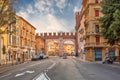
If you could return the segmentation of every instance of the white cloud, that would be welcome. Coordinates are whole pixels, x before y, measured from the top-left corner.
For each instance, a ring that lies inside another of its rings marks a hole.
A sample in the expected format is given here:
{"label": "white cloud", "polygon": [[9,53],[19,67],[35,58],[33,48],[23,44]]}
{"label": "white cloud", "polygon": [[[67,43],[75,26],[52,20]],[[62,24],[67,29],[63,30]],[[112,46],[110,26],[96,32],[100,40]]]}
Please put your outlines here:
{"label": "white cloud", "polygon": [[62,25],[58,19],[54,16],[50,14],[49,14],[45,17],[47,17],[49,26],[47,28],[48,32],[50,30],[51,31],[55,31],[53,32],[58,31],[56,32],[63,31],[67,31],[65,27],[65,26]]}
{"label": "white cloud", "polygon": [[[20,8],[22,9],[18,11],[20,12],[17,12],[18,15],[23,17],[25,19],[35,27],[36,27],[37,31],[36,29],[36,32],[58,32],[63,31],[67,32],[66,31],[68,32],[70,28],[68,29],[67,30],[68,24],[67,26],[68,22],[64,19],[59,19],[55,16],[55,12],[54,7],[60,8],[59,9],[59,10],[62,14],[63,12],[63,8],[65,8],[66,4],[66,0],[58,0],[60,1],[56,0],[36,0],[34,4],[32,5],[29,4],[26,8]],[[40,14],[42,13],[47,13],[45,14]]]}
{"label": "white cloud", "polygon": [[35,3],[34,7],[40,12],[50,13],[54,13],[55,12],[54,7],[57,7],[60,11],[61,13],[61,9],[64,9],[67,5],[67,4],[66,0],[36,0]]}
{"label": "white cloud", "polygon": [[32,12],[32,14],[36,11],[33,11],[33,7],[30,5],[28,5],[27,7],[27,11],[30,15]]}
{"label": "white cloud", "polygon": [[21,12],[17,13],[18,15],[23,17],[24,18],[29,22],[35,27],[37,28],[36,32],[55,32],[64,31],[68,31],[62,23],[59,23],[64,20],[59,21],[61,20],[57,18],[52,14],[49,14],[45,15],[41,14],[34,16],[29,16],[31,15],[26,12],[19,11]]}
{"label": "white cloud", "polygon": [[34,6],[39,12],[49,13],[50,11],[52,14],[52,10],[53,12],[55,11],[52,9],[54,4],[54,2],[50,0],[36,0]]}
{"label": "white cloud", "polygon": [[59,0],[55,0],[56,2],[56,6],[61,9],[65,8],[67,3],[66,4],[66,0],[61,0],[57,1]]}
{"label": "white cloud", "polygon": [[76,12],[80,12],[81,11],[81,7],[75,6],[73,10],[74,14]]}
{"label": "white cloud", "polygon": [[32,22],[33,26],[36,26],[37,30],[36,32],[55,32],[64,31],[68,31],[60,22],[55,16],[51,14],[48,14],[43,16],[41,15],[37,17],[35,17],[31,20],[29,20],[31,24]]}
{"label": "white cloud", "polygon": [[41,0],[42,1],[37,0],[35,4],[35,7],[40,11],[44,11],[45,9],[44,10],[45,5],[45,1]]}
{"label": "white cloud", "polygon": [[21,16],[26,19],[28,19],[29,16],[27,12],[21,10],[21,11],[18,12],[17,15]]}

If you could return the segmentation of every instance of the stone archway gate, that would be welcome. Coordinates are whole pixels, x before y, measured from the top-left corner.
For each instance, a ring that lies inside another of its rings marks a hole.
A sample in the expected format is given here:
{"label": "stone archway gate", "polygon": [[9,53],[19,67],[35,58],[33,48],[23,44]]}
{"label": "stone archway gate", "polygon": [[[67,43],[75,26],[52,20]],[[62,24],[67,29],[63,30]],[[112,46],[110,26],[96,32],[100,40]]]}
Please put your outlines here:
{"label": "stone archway gate", "polygon": [[76,38],[75,33],[71,32],[59,32],[57,33],[40,33],[40,36],[44,38],[45,40],[45,52],[48,52],[46,50],[48,46],[47,45],[49,41],[53,40],[58,41],[59,49],[59,55],[62,56],[63,54],[63,46],[64,42],[68,40],[73,42],[75,45],[75,53],[76,51]]}

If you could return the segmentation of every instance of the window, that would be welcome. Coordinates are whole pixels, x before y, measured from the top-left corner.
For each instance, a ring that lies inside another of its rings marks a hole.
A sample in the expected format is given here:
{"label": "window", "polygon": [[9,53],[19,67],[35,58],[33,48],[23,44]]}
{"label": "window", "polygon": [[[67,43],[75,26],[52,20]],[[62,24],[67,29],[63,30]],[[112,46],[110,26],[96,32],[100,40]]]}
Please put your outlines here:
{"label": "window", "polygon": [[16,36],[14,35],[12,35],[12,45],[16,45]]}
{"label": "window", "polygon": [[99,25],[95,25],[96,33],[99,33]]}
{"label": "window", "polygon": [[99,10],[95,10],[95,17],[99,17]]}
{"label": "window", "polygon": [[95,3],[99,3],[99,1],[97,0],[95,0]]}
{"label": "window", "polygon": [[96,36],[96,45],[99,45],[100,43],[100,36]]}
{"label": "window", "polygon": [[9,36],[9,44],[11,44],[11,35],[9,34],[8,38]]}

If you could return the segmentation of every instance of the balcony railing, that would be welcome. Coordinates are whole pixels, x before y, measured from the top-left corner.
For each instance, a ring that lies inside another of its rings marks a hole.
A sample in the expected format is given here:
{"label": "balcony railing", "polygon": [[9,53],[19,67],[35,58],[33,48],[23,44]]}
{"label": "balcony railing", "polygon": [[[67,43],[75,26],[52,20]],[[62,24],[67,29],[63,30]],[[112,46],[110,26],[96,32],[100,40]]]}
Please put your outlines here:
{"label": "balcony railing", "polygon": [[90,42],[92,43],[87,43],[86,42],[85,47],[105,47],[105,45],[102,41],[101,43],[99,42]]}
{"label": "balcony railing", "polygon": [[101,33],[99,32],[86,32],[86,36],[97,35],[101,35]]}

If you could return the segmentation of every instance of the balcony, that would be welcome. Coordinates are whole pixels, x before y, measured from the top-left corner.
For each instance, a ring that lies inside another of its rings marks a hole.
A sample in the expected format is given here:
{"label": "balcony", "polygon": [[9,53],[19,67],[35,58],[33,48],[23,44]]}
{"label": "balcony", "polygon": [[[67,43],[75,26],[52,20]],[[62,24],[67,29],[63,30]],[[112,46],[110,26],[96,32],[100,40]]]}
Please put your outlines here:
{"label": "balcony", "polygon": [[92,32],[86,32],[86,36],[92,36],[97,35],[101,35],[101,33],[99,32],[94,32],[90,31]]}
{"label": "balcony", "polygon": [[85,44],[85,48],[93,47],[97,47],[100,48],[105,47],[105,43],[101,42],[102,43],[98,42],[90,42],[92,43],[87,43]]}

